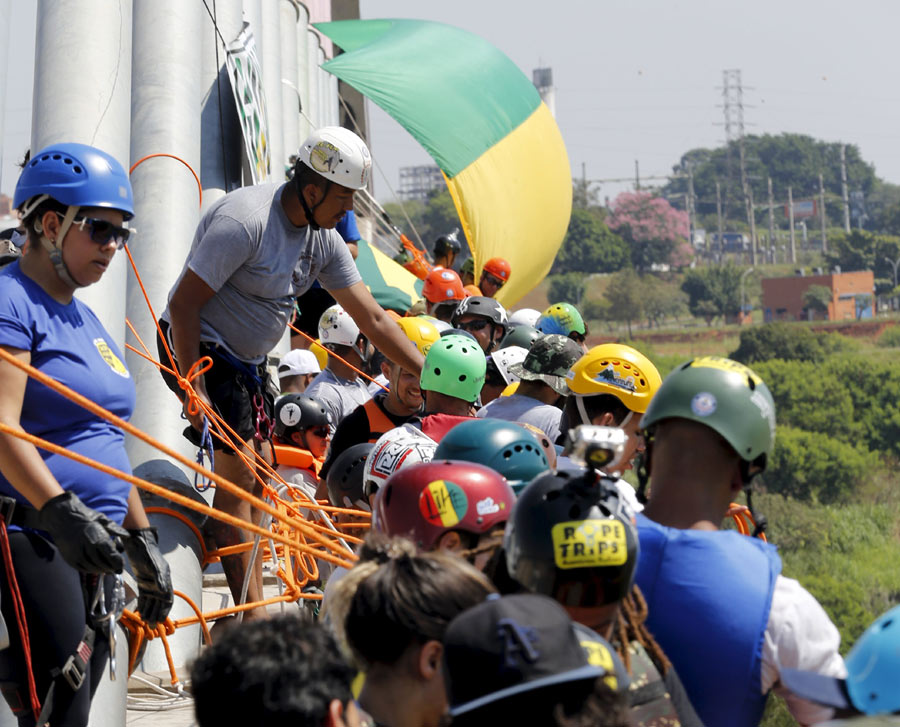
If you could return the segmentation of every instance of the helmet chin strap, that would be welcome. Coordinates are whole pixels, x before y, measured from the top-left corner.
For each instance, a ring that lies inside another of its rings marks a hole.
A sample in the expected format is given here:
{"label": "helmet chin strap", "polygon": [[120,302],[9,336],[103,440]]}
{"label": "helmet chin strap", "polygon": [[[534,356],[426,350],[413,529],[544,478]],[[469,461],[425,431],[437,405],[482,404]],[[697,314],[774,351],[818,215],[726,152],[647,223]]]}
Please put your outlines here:
{"label": "helmet chin strap", "polygon": [[76,281],[65,264],[62,254],[61,245],[81,207],[72,205],[68,207],[62,221],[59,234],[54,242],[44,234],[43,229],[35,229],[40,235],[40,241],[42,246],[48,254],[56,272],[62,281],[75,289],[86,286]]}

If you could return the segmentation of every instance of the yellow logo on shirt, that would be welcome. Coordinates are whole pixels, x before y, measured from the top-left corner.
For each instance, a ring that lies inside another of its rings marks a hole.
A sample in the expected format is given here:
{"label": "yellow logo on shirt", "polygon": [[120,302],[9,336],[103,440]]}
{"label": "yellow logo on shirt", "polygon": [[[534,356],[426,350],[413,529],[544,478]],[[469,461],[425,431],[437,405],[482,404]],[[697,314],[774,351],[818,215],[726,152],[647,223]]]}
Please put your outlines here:
{"label": "yellow logo on shirt", "polygon": [[125,378],[130,378],[130,374],[125,366],[112,350],[103,338],[95,338],[93,343],[103,359],[113,372]]}

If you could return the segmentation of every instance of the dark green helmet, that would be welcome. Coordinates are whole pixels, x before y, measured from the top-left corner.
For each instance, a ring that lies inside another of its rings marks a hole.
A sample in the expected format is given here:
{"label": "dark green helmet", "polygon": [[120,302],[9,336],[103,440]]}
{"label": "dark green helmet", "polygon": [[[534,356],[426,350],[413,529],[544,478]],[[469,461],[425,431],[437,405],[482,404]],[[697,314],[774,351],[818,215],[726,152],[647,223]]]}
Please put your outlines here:
{"label": "dark green helmet", "polygon": [[549,463],[538,439],[532,432],[519,424],[497,419],[485,418],[462,422],[451,429],[443,438],[434,453],[434,460],[457,460],[473,462],[489,467],[503,476],[517,494],[536,476],[550,469]]}
{"label": "dark green helmet", "polygon": [[528,350],[533,342],[543,334],[534,327],[522,324],[513,324],[505,335],[501,340],[497,347],[498,350],[511,346],[518,346]]}
{"label": "dark green helmet", "polygon": [[520,494],[505,530],[504,547],[509,574],[520,584],[531,591],[552,597],[563,605],[576,607],[606,605],[621,600],[631,588],[639,553],[639,542],[633,514],[613,482],[587,470],[549,472],[533,480]]}
{"label": "dark green helmet", "polygon": [[683,418],[706,425],[723,437],[742,459],[763,469],[774,444],[776,423],[774,400],[767,386],[757,374],[741,363],[722,357],[706,356],[694,359],[678,367],[668,375],[651,401],[641,421],[641,427],[651,433],[656,424],[667,418]]}

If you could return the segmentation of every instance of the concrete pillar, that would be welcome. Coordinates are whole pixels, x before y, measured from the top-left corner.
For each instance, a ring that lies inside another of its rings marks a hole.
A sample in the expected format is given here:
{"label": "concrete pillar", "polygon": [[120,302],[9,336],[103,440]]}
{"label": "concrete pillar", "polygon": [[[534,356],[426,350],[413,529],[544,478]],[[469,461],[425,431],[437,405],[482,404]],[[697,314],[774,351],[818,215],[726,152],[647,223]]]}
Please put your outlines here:
{"label": "concrete pillar", "polygon": [[262,39],[261,35],[262,19],[262,4],[263,0],[243,0],[243,21],[249,24],[251,32],[254,38],[257,58],[262,59]]}
{"label": "concrete pillar", "polygon": [[226,55],[225,46],[236,38],[242,28],[242,9],[241,0],[217,0],[214,6],[218,34],[209,17],[203,27],[201,42],[202,59],[201,64],[201,158],[199,174],[204,191],[202,213],[229,191],[241,186],[241,167],[244,155],[240,124],[238,119],[225,61]]}
{"label": "concrete pillar", "polygon": [[284,160],[276,167],[274,177],[279,182],[284,180],[284,172],[290,155],[295,154],[299,146],[299,100],[295,80],[297,76],[297,35],[296,30],[300,17],[299,9],[295,0],[279,0],[281,20],[281,69],[282,109],[282,131]]}
{"label": "concrete pillar", "polygon": [[299,139],[301,144],[309,136],[311,129],[311,125],[304,114],[308,115],[309,95],[309,53],[308,48],[310,40],[308,31],[309,19],[309,11],[305,5],[301,4],[299,10],[300,16],[296,27],[297,45],[297,76],[296,85],[301,105],[302,112],[299,119]]}
{"label": "concrete pillar", "polygon": [[269,146],[271,153],[272,179],[280,181],[279,170],[283,169],[288,156],[285,152],[282,128],[283,119],[282,110],[281,30],[280,25],[281,21],[280,8],[282,0],[266,0],[262,6],[262,25],[261,34],[263,42],[262,52],[259,56],[262,71],[264,92],[266,99],[269,130]]}
{"label": "concrete pillar", "polygon": [[[193,173],[200,174],[201,136],[198,101],[204,93],[201,84],[202,45],[196,41],[212,25],[202,5],[175,0],[134,0],[134,32],[133,53],[131,157],[135,162],[151,154],[170,154],[179,158],[157,157],[141,162],[132,173],[138,234],[130,248],[156,317],[164,311],[169,293],[183,267],[200,217],[200,191]],[[156,367],[128,350],[125,358],[136,384],[139,404],[131,420],[134,425],[165,444],[193,458],[194,449],[181,434],[186,423],[180,418],[181,406],[174,394],[166,387]],[[153,356],[157,357],[156,326],[134,273],[129,268],[127,315]],[[128,454],[133,466],[159,456],[159,451],[136,438],[127,437]],[[129,342],[140,350],[140,346],[129,331]]]}
{"label": "concrete pillar", "polygon": [[332,75],[329,79],[331,104],[330,108],[332,116],[331,117],[331,125],[335,126],[340,125],[340,110],[341,108],[339,94],[339,86],[337,77]]}
{"label": "concrete pillar", "polygon": [[326,58],[324,49],[320,45],[317,49],[317,68],[316,68],[318,79],[317,83],[318,91],[318,117],[320,126],[325,126],[330,125],[330,114],[328,104],[328,73],[321,69],[321,65],[325,62]]}
{"label": "concrete pillar", "polygon": [[[75,142],[93,145],[112,155],[127,169],[129,165],[131,73],[132,0],[100,0],[92,3],[88,13],[80,0],[38,0],[31,147],[33,154],[52,143]],[[119,252],[99,283],[78,291],[78,297],[91,307],[121,350],[125,341],[126,256]]]}
{"label": "concrete pillar", "polygon": [[320,119],[319,78],[320,73],[318,56],[319,48],[319,37],[311,28],[308,32],[308,100],[306,105],[307,115],[310,118],[313,129],[318,128],[323,125]]}

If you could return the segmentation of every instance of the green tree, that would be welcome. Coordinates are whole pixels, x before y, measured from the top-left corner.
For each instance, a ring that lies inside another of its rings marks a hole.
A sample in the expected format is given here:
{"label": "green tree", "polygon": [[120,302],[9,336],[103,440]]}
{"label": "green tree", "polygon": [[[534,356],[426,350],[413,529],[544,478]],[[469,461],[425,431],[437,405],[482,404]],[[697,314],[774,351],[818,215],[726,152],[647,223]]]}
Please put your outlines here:
{"label": "green tree", "polygon": [[822,346],[819,336],[804,326],[783,322],[773,322],[741,330],[739,347],[731,353],[729,357],[748,365],[772,359],[819,362],[825,359],[826,353]]}
{"label": "green tree", "polygon": [[599,213],[585,209],[574,208],[566,235],[554,262],[552,270],[555,274],[579,271],[590,273],[603,273],[614,272],[621,269],[629,264],[629,251],[627,243],[608,228]]}
{"label": "green tree", "polygon": [[629,339],[632,335],[632,323],[639,320],[643,317],[643,290],[640,277],[632,269],[626,269],[611,275],[606,289],[603,296],[609,305],[609,314],[612,320],[626,323]]}
{"label": "green tree", "polygon": [[570,303],[575,306],[579,306],[584,295],[586,284],[586,279],[584,273],[574,272],[569,272],[559,275],[553,275],[548,278],[549,283],[548,294],[548,298],[554,302],[565,302]]}
{"label": "green tree", "polygon": [[461,229],[457,236],[463,246],[467,243],[455,206],[448,190],[444,188],[439,191],[431,193],[425,205],[422,218],[428,234],[428,238],[422,237],[430,252],[434,240],[441,235],[450,233],[455,229]]}
{"label": "green tree", "polygon": [[893,267],[889,261],[896,261],[900,256],[900,237],[878,234],[864,230],[853,229],[850,233],[841,233],[829,237],[829,251],[826,256],[829,266],[839,265],[844,272],[867,270],[872,270],[876,278],[893,280]]}
{"label": "green tree", "polygon": [[689,309],[693,315],[704,318],[709,325],[716,316],[734,316],[741,310],[740,285],[742,268],[731,264],[726,265],[694,268],[686,272],[681,288],[687,294]]}
{"label": "green tree", "polygon": [[821,313],[827,313],[828,308],[832,301],[833,295],[831,288],[821,285],[812,285],[803,293],[803,303],[806,308]]}
{"label": "green tree", "polygon": [[644,314],[650,327],[656,326],[657,328],[666,320],[670,318],[677,318],[687,312],[687,295],[674,283],[666,282],[653,275],[645,275],[642,279],[643,290],[642,294]]}

